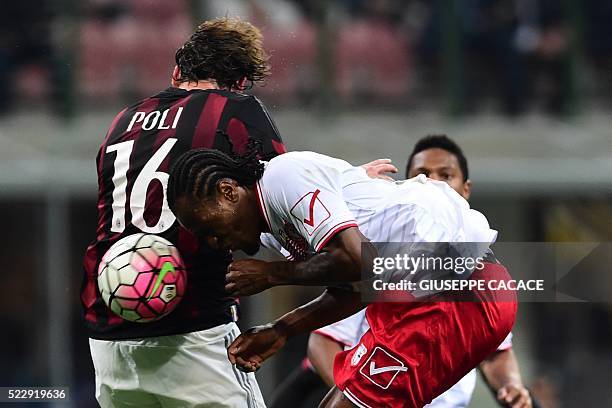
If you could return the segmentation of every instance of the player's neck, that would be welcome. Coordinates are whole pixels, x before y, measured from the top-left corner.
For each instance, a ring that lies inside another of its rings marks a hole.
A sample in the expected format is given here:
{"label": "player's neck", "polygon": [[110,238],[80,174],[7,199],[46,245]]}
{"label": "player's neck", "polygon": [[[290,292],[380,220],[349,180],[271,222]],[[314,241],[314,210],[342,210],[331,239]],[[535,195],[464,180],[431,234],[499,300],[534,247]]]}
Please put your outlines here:
{"label": "player's neck", "polygon": [[212,81],[200,80],[196,82],[185,82],[178,84],[178,88],[186,90],[192,90],[196,89],[201,90],[220,89],[216,82]]}
{"label": "player's neck", "polygon": [[252,189],[247,189],[247,199],[250,205],[250,208],[254,209],[251,219],[257,220],[257,224],[261,233],[269,233],[271,232],[264,214],[265,210],[261,207],[258,195],[259,194],[256,190],[257,187],[253,187]]}

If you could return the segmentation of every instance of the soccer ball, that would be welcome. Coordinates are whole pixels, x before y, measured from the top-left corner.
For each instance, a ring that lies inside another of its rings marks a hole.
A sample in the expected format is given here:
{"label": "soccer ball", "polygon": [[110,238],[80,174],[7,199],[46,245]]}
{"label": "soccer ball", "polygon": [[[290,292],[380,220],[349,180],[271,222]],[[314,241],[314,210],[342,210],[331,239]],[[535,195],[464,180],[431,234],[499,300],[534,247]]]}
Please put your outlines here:
{"label": "soccer ball", "polygon": [[176,308],[184,294],[187,277],[183,262],[177,249],[172,243],[165,239],[155,235],[139,233],[124,238],[115,243],[104,255],[98,269],[98,285],[102,298],[112,311],[126,320],[142,323],[158,320],[167,315]]}

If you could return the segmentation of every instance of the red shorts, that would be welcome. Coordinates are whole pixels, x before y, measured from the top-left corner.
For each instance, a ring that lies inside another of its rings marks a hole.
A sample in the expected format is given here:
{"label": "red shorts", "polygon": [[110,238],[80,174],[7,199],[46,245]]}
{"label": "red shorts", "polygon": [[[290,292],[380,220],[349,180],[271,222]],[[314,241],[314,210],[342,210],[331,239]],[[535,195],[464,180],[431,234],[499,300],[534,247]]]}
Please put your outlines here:
{"label": "red shorts", "polygon": [[[396,303],[374,303],[368,306],[366,314],[370,327],[356,346],[337,355],[334,364],[334,377],[336,385],[356,406],[370,408],[393,407],[421,408],[453,385],[497,349],[511,329],[515,320],[517,305],[515,292],[488,290],[468,292],[473,301],[449,301],[447,296],[435,297],[444,301]],[[473,273],[470,279],[507,281],[511,278],[501,264],[485,263],[485,268]]]}

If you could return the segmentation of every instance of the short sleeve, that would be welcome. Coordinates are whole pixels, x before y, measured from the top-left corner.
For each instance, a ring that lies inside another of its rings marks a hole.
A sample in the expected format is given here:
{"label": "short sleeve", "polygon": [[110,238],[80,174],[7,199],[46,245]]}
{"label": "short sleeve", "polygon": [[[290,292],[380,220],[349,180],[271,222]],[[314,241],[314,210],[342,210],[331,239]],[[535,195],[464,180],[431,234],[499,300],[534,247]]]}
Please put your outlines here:
{"label": "short sleeve", "polygon": [[340,170],[329,163],[317,159],[309,160],[307,155],[295,156],[290,152],[271,162],[264,175],[264,182],[273,205],[277,211],[283,213],[286,219],[308,243],[315,252],[321,251],[329,241],[338,233],[346,228],[357,227],[356,219],[349,209],[343,197],[340,179]]}
{"label": "short sleeve", "polygon": [[260,242],[262,246],[269,249],[274,250],[280,253],[283,249],[281,244],[276,240],[272,234],[266,233],[262,233],[260,236]]}
{"label": "short sleeve", "polygon": [[358,341],[363,333],[362,334],[362,329],[365,319],[365,308],[357,313],[342,320],[316,330],[315,333],[329,338],[341,344],[345,347],[353,347]]}
{"label": "short sleeve", "polygon": [[508,349],[512,348],[512,340],[513,336],[512,332],[510,332],[499,346],[497,350],[500,351],[508,350]]}
{"label": "short sleeve", "polygon": [[286,259],[290,259],[290,255],[286,249],[282,247],[282,246],[271,233],[262,233],[260,236],[260,243],[263,247],[276,252],[280,256]]}

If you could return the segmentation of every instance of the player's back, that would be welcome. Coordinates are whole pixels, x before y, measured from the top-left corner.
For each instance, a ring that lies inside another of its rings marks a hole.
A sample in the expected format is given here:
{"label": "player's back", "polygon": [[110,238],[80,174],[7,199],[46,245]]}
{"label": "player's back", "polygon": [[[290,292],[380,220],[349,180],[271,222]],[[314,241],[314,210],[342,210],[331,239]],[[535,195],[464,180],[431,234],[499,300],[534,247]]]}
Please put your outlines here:
{"label": "player's back", "polygon": [[[85,315],[85,322],[92,338],[115,339],[175,334],[205,329],[230,321],[235,313],[235,300],[226,296],[224,289],[225,268],[230,259],[229,253],[216,253],[200,245],[195,237],[179,226],[167,203],[166,192],[169,166],[183,153],[193,148],[214,148],[229,153],[245,152],[249,138],[260,140],[261,158],[269,159],[284,151],[281,139],[275,126],[266,111],[256,98],[223,90],[188,90],[169,88],[152,97],[147,98],[121,111],[113,121],[101,146],[97,157],[98,183],[98,225],[96,237],[87,250],[84,263],[85,273],[81,294]],[[113,314],[106,306],[99,295],[96,282],[97,268],[101,258],[112,244],[123,237],[139,232],[152,233],[168,239],[177,246],[185,262],[188,273],[188,287],[180,305],[173,313],[157,322],[142,324],[128,322]]]}
{"label": "player's back", "polygon": [[[318,187],[326,186],[339,192],[363,234],[371,240],[381,242],[456,242],[464,241],[481,242],[494,242],[497,232],[490,230],[486,218],[479,212],[469,208],[469,204],[446,183],[428,179],[423,175],[412,179],[393,182],[368,177],[364,169],[360,167],[355,167],[343,160],[312,152],[291,152],[268,162],[262,181],[264,185],[270,185],[287,183],[303,185],[305,193]],[[286,179],[286,174],[299,174],[299,178]]]}

